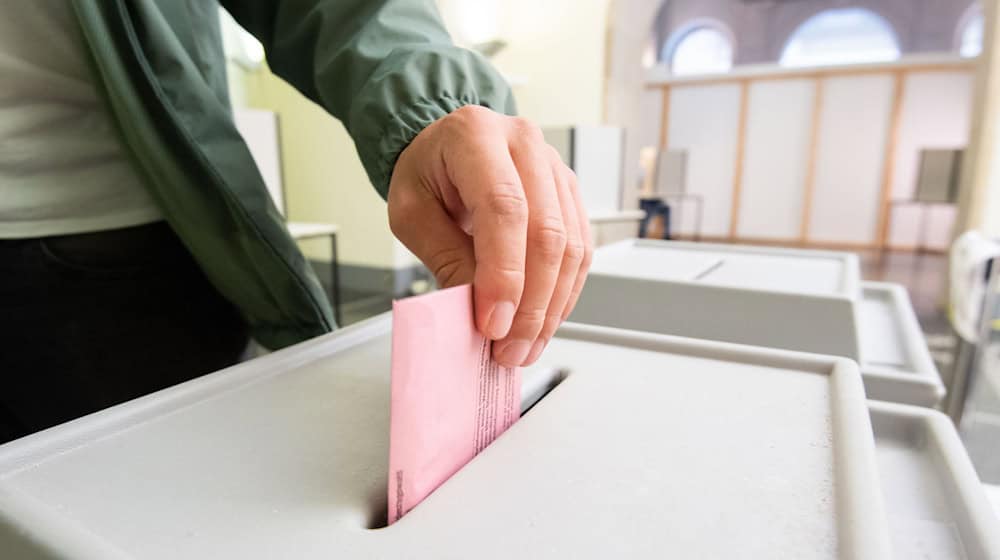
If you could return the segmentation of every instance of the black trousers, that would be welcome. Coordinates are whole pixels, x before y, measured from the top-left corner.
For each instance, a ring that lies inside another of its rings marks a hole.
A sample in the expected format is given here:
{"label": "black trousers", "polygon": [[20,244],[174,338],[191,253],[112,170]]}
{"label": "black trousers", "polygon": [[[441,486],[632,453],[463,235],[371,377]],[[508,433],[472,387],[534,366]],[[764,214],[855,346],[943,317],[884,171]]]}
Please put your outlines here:
{"label": "black trousers", "polygon": [[160,223],[95,233],[22,240],[0,240],[0,443],[76,418],[236,363],[248,344],[248,327],[235,308],[216,291],[167,225]]}

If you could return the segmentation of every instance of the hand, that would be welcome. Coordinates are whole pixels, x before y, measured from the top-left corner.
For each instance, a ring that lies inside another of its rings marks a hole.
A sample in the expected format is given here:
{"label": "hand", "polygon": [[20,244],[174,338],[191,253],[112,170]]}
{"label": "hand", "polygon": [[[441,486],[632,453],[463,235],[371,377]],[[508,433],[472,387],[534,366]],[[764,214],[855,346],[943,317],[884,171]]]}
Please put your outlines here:
{"label": "hand", "polygon": [[582,205],[574,173],[564,165],[555,149],[546,144],[539,128],[525,119],[506,116],[482,107],[466,105],[426,127],[400,155],[391,178],[388,200],[389,224],[395,236],[426,264],[443,288],[472,282],[477,328],[493,341],[493,357],[504,366],[529,365],[537,359],[560,324],[569,316],[581,292],[592,257],[588,217]]}

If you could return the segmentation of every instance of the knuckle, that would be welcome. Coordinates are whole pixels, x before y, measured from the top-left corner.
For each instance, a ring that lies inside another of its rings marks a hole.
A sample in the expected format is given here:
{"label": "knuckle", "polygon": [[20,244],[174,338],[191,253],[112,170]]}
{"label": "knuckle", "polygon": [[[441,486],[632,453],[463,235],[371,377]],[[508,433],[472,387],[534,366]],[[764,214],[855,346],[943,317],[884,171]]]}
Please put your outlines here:
{"label": "knuckle", "polygon": [[461,130],[478,130],[485,126],[489,126],[493,113],[484,107],[476,105],[466,105],[453,111],[446,120],[453,129],[457,128]]}
{"label": "knuckle", "polygon": [[546,317],[546,309],[542,308],[533,308],[526,308],[518,309],[515,319],[522,324],[539,328],[543,325]]}
{"label": "knuckle", "polygon": [[461,249],[455,248],[446,248],[435,253],[428,258],[428,264],[433,274],[439,285],[446,286],[451,286],[463,269],[465,254]]}
{"label": "knuckle", "polygon": [[523,117],[512,117],[512,123],[519,136],[527,140],[544,143],[544,136],[540,127],[530,120]]}
{"label": "knuckle", "polygon": [[567,262],[577,266],[584,262],[587,248],[583,241],[578,237],[573,237],[568,240],[565,247],[564,258]]}
{"label": "knuckle", "polygon": [[553,218],[549,218],[538,225],[535,229],[532,239],[533,248],[546,264],[555,264],[561,261],[567,245],[567,235],[564,227],[560,220]]}
{"label": "knuckle", "polygon": [[407,234],[412,222],[406,217],[413,216],[418,206],[414,197],[403,194],[395,194],[390,191],[390,198],[387,207],[388,220],[390,229],[394,235],[398,238]]}
{"label": "knuckle", "polygon": [[450,287],[456,285],[461,282],[460,275],[462,269],[460,261],[450,261],[438,264],[433,270],[433,275],[438,285],[442,287]]}
{"label": "knuckle", "polygon": [[487,208],[489,213],[504,224],[520,225],[526,222],[528,217],[528,209],[525,197],[517,185],[510,183],[495,186],[487,198]]}
{"label": "knuckle", "polygon": [[501,263],[485,266],[477,262],[477,274],[483,274],[488,275],[490,285],[495,287],[495,291],[499,294],[503,294],[508,297],[515,296],[519,296],[522,290],[526,276],[523,270],[512,264]]}

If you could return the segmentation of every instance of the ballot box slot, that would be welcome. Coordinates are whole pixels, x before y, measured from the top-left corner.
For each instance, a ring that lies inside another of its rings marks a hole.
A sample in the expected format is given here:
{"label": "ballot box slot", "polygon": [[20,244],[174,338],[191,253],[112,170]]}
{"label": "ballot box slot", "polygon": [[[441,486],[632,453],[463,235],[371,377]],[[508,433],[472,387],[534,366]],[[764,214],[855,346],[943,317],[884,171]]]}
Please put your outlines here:
{"label": "ballot box slot", "polygon": [[[522,417],[541,402],[570,375],[570,371],[565,368],[542,366],[526,368],[522,371],[521,403],[520,408]],[[384,486],[373,493],[372,507],[368,508],[364,522],[367,529],[375,531],[382,530],[387,528],[388,505],[384,498],[385,492]]]}
{"label": "ballot box slot", "polygon": [[711,274],[715,272],[722,267],[725,263],[727,259],[719,259],[719,260],[710,265],[701,271],[692,278],[692,282],[702,281]]}
{"label": "ballot box slot", "polygon": [[521,417],[526,414],[566,378],[569,374],[569,370],[562,368],[540,368],[526,370],[523,374],[521,396]]}

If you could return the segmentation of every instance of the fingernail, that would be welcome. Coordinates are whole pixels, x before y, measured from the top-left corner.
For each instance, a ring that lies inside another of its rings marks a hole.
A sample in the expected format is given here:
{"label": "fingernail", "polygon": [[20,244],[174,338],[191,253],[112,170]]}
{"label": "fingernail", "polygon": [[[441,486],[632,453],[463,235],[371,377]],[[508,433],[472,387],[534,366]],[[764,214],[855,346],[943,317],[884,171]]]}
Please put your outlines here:
{"label": "fingernail", "polygon": [[494,306],[488,327],[488,336],[494,340],[504,338],[511,328],[515,312],[515,306],[510,302],[500,302]]}
{"label": "fingernail", "polygon": [[514,340],[502,345],[499,349],[494,346],[494,358],[503,365],[510,367],[516,367],[521,365],[532,348],[532,341],[520,340]]}
{"label": "fingernail", "polygon": [[547,345],[547,339],[539,338],[533,345],[524,362],[524,366],[530,365],[536,361],[544,350]]}

